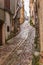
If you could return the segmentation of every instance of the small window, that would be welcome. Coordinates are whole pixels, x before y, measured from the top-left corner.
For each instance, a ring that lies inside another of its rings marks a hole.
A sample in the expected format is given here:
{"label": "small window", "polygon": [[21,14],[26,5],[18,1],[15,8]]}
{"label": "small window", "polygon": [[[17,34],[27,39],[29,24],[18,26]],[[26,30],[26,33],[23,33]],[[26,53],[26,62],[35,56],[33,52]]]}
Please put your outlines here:
{"label": "small window", "polygon": [[9,32],[9,26],[7,26],[7,32]]}

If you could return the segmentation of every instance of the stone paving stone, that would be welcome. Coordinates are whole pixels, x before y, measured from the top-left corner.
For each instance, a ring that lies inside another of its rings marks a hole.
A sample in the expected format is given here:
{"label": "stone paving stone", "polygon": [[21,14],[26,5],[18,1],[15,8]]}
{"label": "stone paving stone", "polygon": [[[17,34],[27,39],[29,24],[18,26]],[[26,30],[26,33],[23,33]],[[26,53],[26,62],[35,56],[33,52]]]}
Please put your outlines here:
{"label": "stone paving stone", "polygon": [[[13,52],[10,54],[10,56],[5,60],[5,64],[2,65],[29,65],[30,64],[31,65],[30,63],[32,63],[32,52],[33,52],[33,49],[32,48],[33,48],[33,44],[34,44],[34,38],[35,38],[35,29],[33,27],[28,24],[28,22],[25,21],[21,26],[21,32],[15,37],[8,41],[8,44],[6,46],[3,47],[0,47],[0,60],[2,61],[2,59],[4,59],[6,57],[6,55],[8,55],[8,53],[10,53],[12,50],[14,50]],[[16,49],[15,50],[14,49],[16,45],[18,45],[19,44],[20,46]],[[21,44],[21,45],[20,44]],[[2,58],[2,59],[1,58]]]}

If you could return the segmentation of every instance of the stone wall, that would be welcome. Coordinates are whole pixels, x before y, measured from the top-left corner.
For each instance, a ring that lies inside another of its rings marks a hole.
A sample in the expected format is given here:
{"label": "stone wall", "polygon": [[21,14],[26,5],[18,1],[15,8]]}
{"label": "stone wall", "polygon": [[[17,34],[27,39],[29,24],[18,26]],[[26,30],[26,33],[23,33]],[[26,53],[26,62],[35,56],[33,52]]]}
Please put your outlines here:
{"label": "stone wall", "polygon": [[21,1],[23,5],[23,6],[20,10],[20,24],[24,22],[24,1],[23,0]]}
{"label": "stone wall", "polygon": [[41,46],[40,51],[40,65],[43,65],[43,0],[37,0],[39,1],[38,6],[38,13],[39,23],[39,27],[40,39],[40,48]]}
{"label": "stone wall", "polygon": [[38,13],[39,21],[40,33],[40,39],[41,51],[43,51],[43,0],[40,1],[40,0],[39,1],[39,6],[40,6],[38,10]]}

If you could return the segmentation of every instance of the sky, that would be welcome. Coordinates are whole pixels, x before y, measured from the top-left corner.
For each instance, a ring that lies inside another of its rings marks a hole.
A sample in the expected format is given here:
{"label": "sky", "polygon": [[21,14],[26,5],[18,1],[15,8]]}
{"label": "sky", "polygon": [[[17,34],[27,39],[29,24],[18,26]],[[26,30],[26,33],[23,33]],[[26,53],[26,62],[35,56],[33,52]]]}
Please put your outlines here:
{"label": "sky", "polygon": [[27,16],[31,15],[29,13],[29,0],[24,0],[24,8],[27,13]]}

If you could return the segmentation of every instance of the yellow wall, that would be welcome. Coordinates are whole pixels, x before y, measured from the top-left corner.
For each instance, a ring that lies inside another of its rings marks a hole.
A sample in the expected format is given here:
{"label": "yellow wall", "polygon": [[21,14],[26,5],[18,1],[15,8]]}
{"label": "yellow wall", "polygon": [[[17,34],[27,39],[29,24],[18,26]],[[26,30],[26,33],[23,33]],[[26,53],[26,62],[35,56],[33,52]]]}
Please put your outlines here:
{"label": "yellow wall", "polygon": [[34,13],[34,4],[33,0],[30,0],[30,16],[34,25],[35,25]]}
{"label": "yellow wall", "polygon": [[41,57],[43,54],[43,0],[39,0],[39,6],[38,11],[39,23],[39,27],[40,39],[40,48],[41,46],[40,51],[40,56],[41,54],[40,59],[40,65],[43,65],[43,58]]}
{"label": "yellow wall", "polygon": [[20,11],[20,23],[23,23],[24,21],[24,1],[22,1],[23,6]]}
{"label": "yellow wall", "polygon": [[40,5],[39,9],[38,10],[39,21],[40,33],[40,39],[41,51],[43,51],[43,0],[41,0],[39,5]]}

